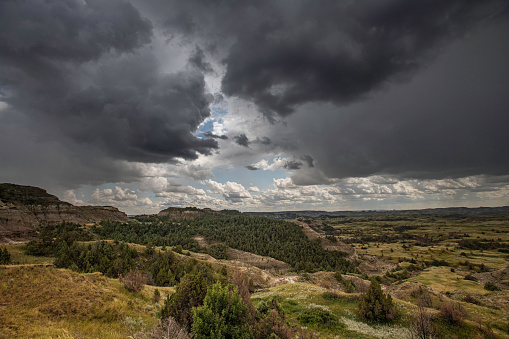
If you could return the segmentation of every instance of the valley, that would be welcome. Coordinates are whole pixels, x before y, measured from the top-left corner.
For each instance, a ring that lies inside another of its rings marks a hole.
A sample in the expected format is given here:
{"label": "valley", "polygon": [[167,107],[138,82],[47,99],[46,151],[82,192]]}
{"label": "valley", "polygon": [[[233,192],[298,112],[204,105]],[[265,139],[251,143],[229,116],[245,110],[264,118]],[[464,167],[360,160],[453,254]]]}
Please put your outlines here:
{"label": "valley", "polygon": [[[36,236],[30,240],[6,241],[0,247],[9,253],[9,259],[0,268],[0,337],[36,338],[41,337],[80,338],[156,338],[168,315],[177,320],[179,328],[200,338],[199,310],[222,286],[230,291],[225,298],[233,298],[238,293],[244,321],[235,325],[230,321],[222,324],[234,332],[242,328],[253,338],[263,338],[273,334],[282,338],[416,338],[421,334],[415,320],[424,317],[432,338],[509,338],[509,217],[503,208],[492,214],[471,209],[434,212],[408,211],[386,213],[316,214],[292,212],[293,219],[279,221],[280,215],[253,216],[238,212],[191,208],[182,209],[172,208],[157,215],[136,216],[126,221],[108,219],[80,224],[63,220],[59,222],[41,222],[35,229]],[[361,310],[374,285],[381,285],[381,295],[392,297],[384,318],[370,319]],[[202,292],[198,299],[186,299],[190,290]]]}

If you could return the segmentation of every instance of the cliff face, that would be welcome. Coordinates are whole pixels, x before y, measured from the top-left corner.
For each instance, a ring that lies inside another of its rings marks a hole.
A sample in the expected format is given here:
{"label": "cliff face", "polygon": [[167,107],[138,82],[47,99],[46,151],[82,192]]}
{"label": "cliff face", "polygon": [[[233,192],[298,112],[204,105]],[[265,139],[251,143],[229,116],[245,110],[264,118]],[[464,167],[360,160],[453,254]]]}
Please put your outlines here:
{"label": "cliff face", "polygon": [[89,206],[75,206],[66,202],[61,201],[55,196],[48,193],[43,189],[35,187],[10,184],[0,184],[0,241],[6,241],[9,239],[27,239],[35,236],[35,228],[40,225],[68,222],[83,224],[93,222],[99,222],[104,220],[119,221],[128,221],[127,215],[113,207]]}

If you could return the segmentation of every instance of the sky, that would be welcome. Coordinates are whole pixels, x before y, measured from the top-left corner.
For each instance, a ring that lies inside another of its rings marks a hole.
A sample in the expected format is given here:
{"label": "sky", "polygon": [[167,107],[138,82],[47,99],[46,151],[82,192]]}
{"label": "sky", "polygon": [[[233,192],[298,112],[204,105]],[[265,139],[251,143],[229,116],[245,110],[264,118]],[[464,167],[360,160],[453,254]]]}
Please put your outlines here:
{"label": "sky", "polygon": [[246,211],[407,209],[464,206],[509,206],[509,4],[504,0],[436,0],[332,1],[286,0],[257,1],[237,0],[130,0],[6,0],[0,2],[0,181],[40,187],[75,205],[111,205],[131,215],[155,213],[167,207],[193,206]]}

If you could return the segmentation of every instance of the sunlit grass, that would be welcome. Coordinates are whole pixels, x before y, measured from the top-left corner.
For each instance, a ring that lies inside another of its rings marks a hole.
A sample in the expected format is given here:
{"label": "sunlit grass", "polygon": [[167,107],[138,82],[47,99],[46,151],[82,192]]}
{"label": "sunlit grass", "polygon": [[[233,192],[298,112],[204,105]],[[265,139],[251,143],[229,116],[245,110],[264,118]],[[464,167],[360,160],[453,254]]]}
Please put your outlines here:
{"label": "sunlit grass", "polygon": [[[101,273],[81,274],[64,269],[29,265],[27,266],[0,266],[0,337],[12,338],[79,337],[86,333],[86,337],[95,338],[118,338],[127,336],[127,332],[122,322],[123,317],[128,316],[141,319],[148,328],[154,326],[157,321],[156,313],[157,308],[152,299],[154,287],[146,287],[142,293],[136,294],[127,291],[117,279],[106,278]],[[171,294],[173,289],[160,287],[161,295]]]}
{"label": "sunlit grass", "polygon": [[26,243],[16,243],[18,244],[5,245],[8,251],[11,255],[11,263],[24,265],[25,264],[53,264],[54,259],[53,257],[37,256],[25,255],[25,249]]}

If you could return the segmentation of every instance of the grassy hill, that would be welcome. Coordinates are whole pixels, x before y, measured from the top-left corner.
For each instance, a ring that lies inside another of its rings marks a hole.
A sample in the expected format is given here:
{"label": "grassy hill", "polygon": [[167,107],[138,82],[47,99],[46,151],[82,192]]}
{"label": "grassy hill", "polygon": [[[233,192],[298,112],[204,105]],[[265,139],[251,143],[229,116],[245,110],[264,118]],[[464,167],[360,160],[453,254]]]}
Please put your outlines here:
{"label": "grassy hill", "polygon": [[[81,274],[65,269],[59,269],[45,265],[13,265],[9,266],[0,266],[0,338],[120,338],[128,336],[128,329],[124,323],[123,319],[133,319],[147,327],[153,327],[157,322],[156,311],[159,306],[152,301],[154,286],[146,286],[140,295],[128,292],[118,280],[108,278],[99,273]],[[173,288],[158,287],[163,295],[174,292]]]}
{"label": "grassy hill", "polygon": [[[144,272],[163,294],[179,295],[178,290],[188,275],[204,274],[210,282],[231,283],[238,272],[242,272],[247,279],[255,312],[264,312],[266,321],[276,309],[292,329],[306,328],[321,338],[408,338],[421,304],[435,330],[435,338],[509,338],[509,270],[507,263],[509,224],[504,216],[471,216],[464,218],[436,216],[372,217],[302,218],[294,223],[232,213],[188,209],[168,209],[168,215],[141,216],[127,223],[111,222],[85,226],[66,224],[41,229],[37,240],[25,247],[44,256],[27,255],[24,244],[8,244],[11,265],[0,266],[0,338],[124,338],[139,330],[152,328],[158,321],[158,312],[164,305],[153,301],[155,286],[146,286],[140,294],[130,293],[116,277],[134,268]],[[392,296],[396,317],[382,324],[364,319],[358,311],[372,278],[380,282],[384,292]],[[340,262],[347,259],[354,269],[344,271],[323,259],[330,254]],[[348,257],[336,251],[350,246]],[[75,270],[53,267],[52,263]],[[105,273],[77,273],[98,271]]]}

